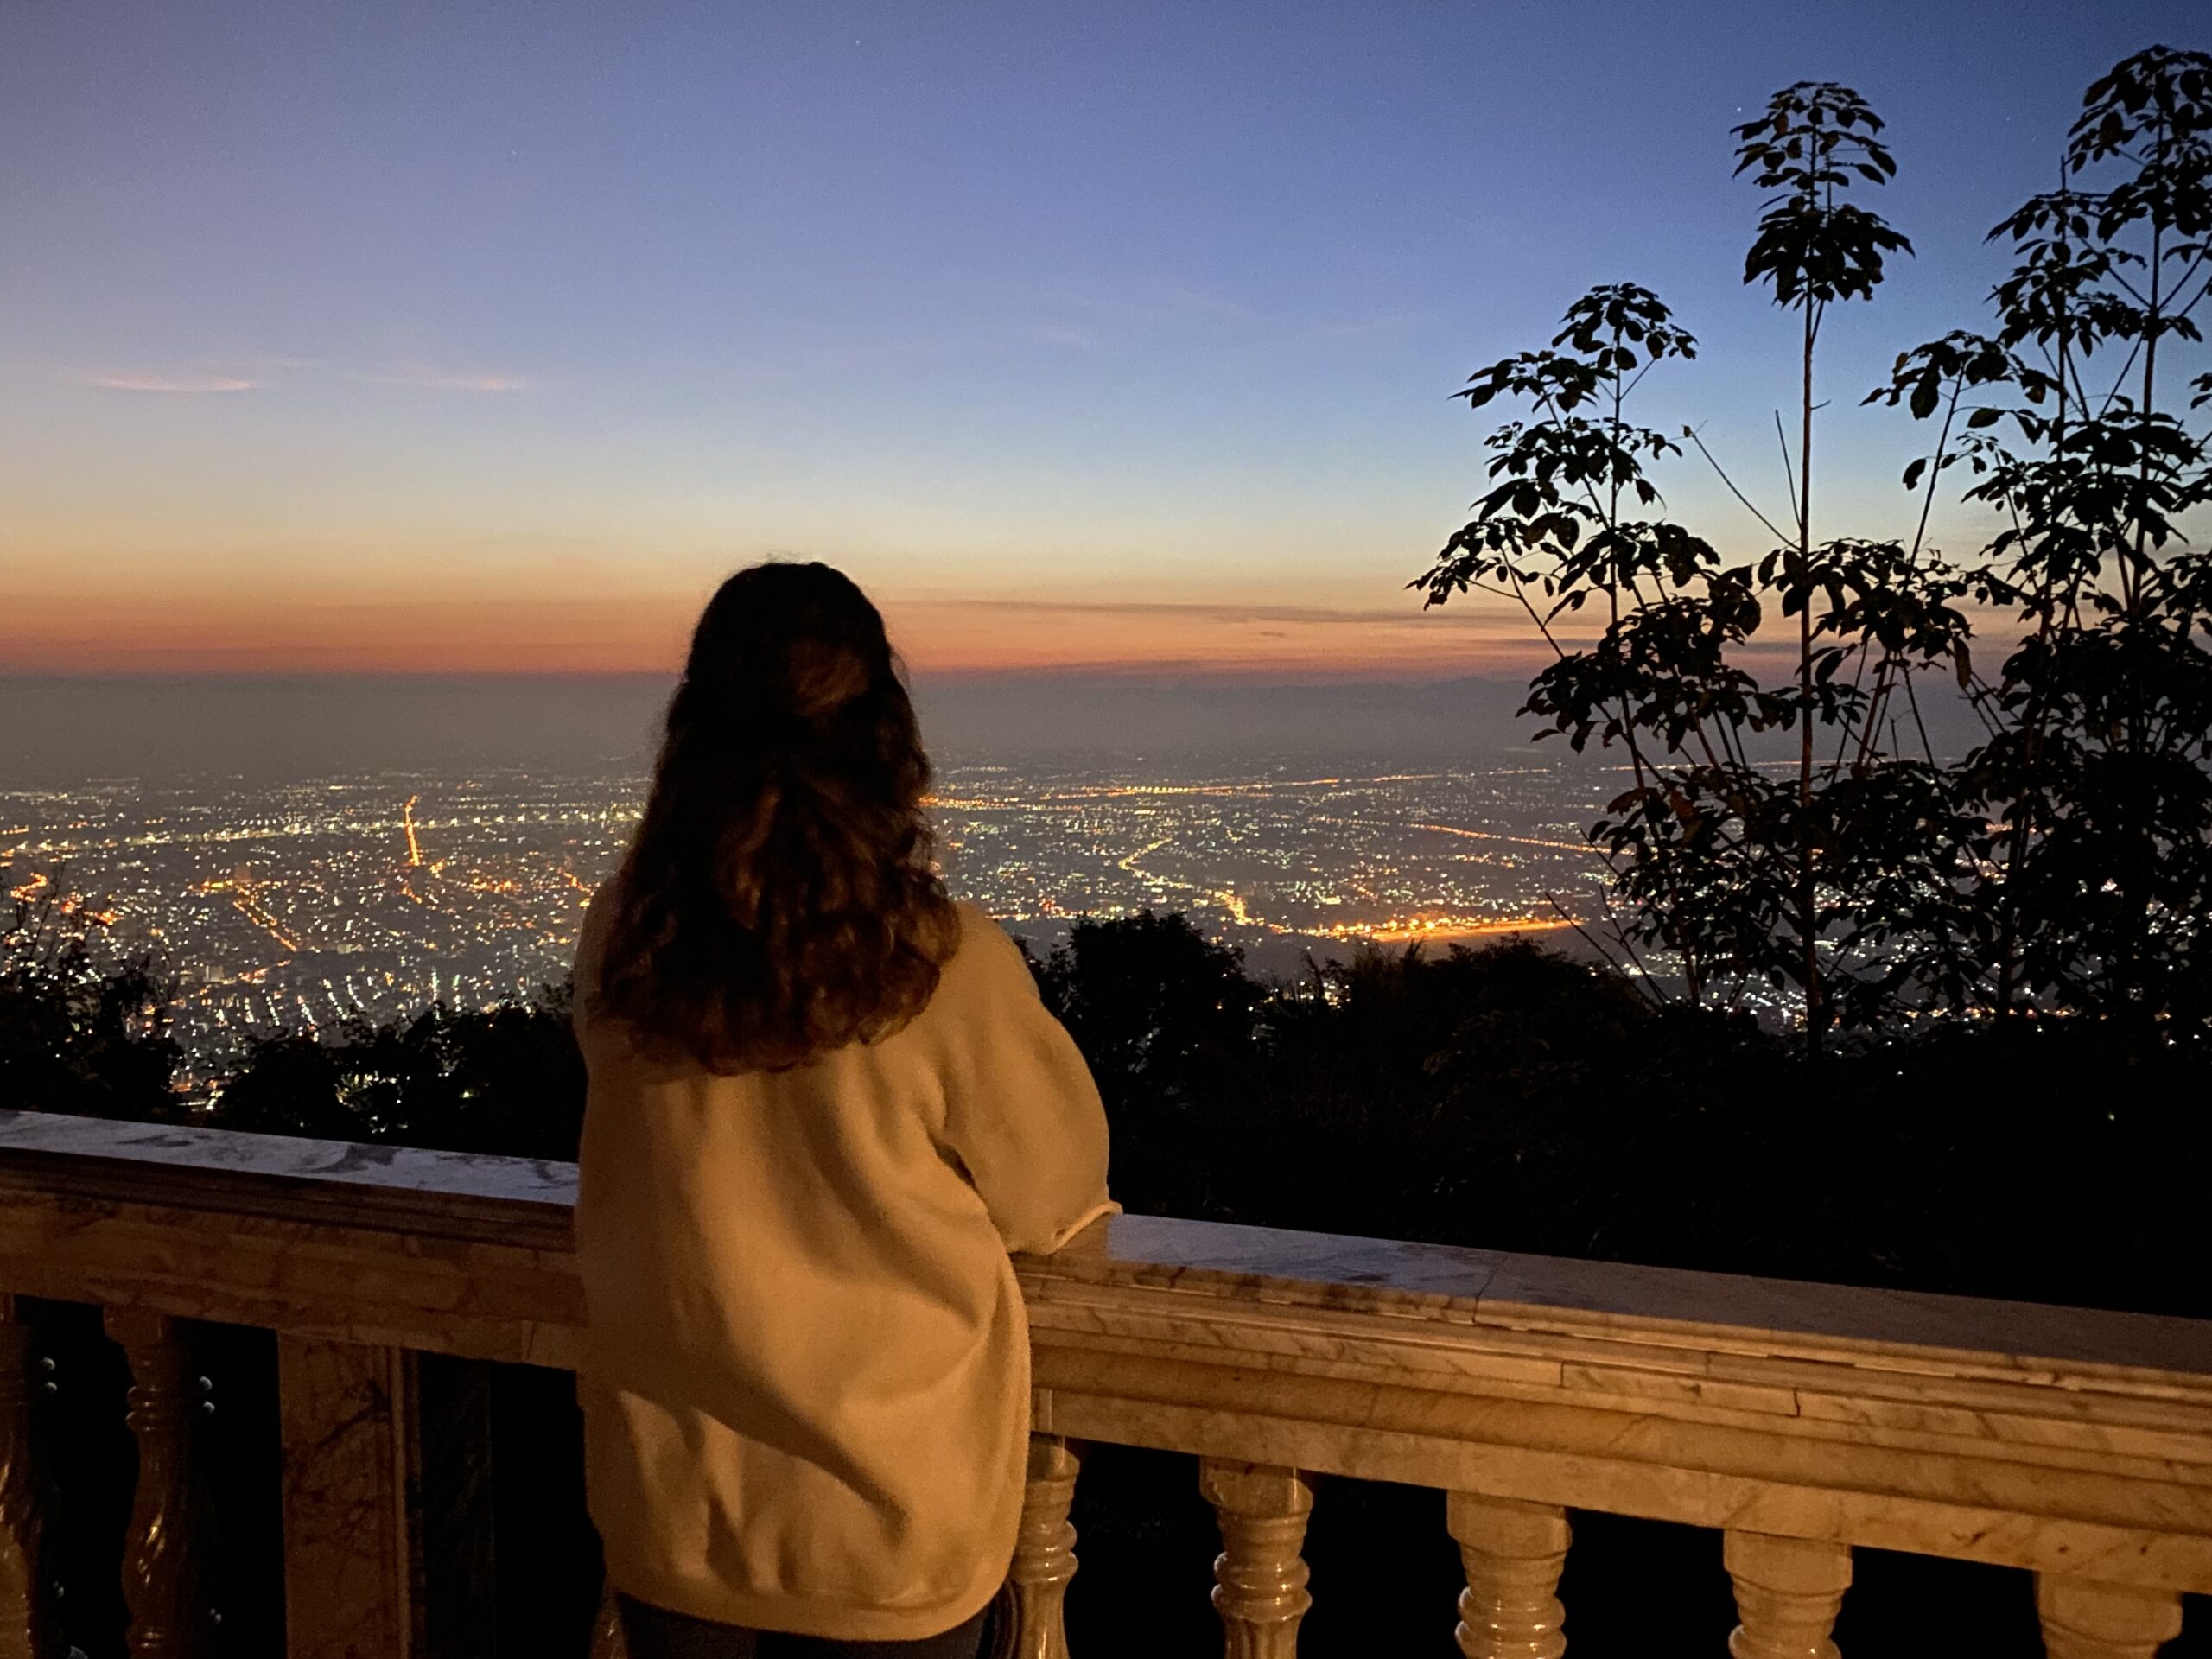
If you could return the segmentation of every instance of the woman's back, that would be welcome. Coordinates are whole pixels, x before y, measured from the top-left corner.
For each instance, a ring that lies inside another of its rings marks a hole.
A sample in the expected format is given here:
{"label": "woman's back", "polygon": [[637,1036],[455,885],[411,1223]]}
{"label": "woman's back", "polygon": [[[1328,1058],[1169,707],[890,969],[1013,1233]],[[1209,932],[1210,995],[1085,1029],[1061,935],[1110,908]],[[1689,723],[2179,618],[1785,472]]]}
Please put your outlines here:
{"label": "woman's back", "polygon": [[[1106,1208],[1104,1116],[1086,1067],[1066,1033],[1043,1007],[1020,952],[982,912],[952,905],[936,868],[925,798],[931,767],[881,616],[851,582],[826,565],[768,563],[732,575],[705,607],[671,705],[652,788],[622,870],[594,897],[578,944],[576,1014],[589,1079],[576,1229],[590,1332],[582,1376],[589,1504],[642,1652],[754,1652],[752,1631],[959,1649],[1008,1567],[1018,1521],[1028,1406],[1027,1327],[1007,1250],[1049,1249]],[[734,1628],[666,1636],[669,1619]]]}
{"label": "woman's back", "polygon": [[626,1595],[702,1619],[856,1641],[916,1640],[957,1624],[988,1602],[1003,1574],[1018,1521],[1028,1390],[1027,1327],[1007,1250],[1052,1249],[1109,1207],[1103,1113],[1081,1055],[1040,1002],[1020,953],[984,912],[961,906],[958,940],[924,1007],[888,1034],[830,1048],[793,1067],[722,1072],[639,1043],[626,1020],[596,1012],[599,959],[620,898],[609,890],[595,899],[579,945],[577,1018],[590,1076],[576,1230],[592,1332],[582,1380],[593,1514],[606,1541],[611,1580]]}

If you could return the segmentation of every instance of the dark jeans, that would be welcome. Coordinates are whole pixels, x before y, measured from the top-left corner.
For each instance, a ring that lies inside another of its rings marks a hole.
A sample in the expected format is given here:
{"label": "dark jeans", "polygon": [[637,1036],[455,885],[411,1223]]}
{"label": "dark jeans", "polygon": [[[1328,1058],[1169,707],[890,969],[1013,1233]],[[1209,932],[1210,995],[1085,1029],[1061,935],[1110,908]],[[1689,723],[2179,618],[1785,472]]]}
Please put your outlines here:
{"label": "dark jeans", "polygon": [[630,1659],[978,1659],[990,1607],[951,1630],[918,1641],[849,1642],[754,1630],[702,1620],[618,1595],[618,1604]]}

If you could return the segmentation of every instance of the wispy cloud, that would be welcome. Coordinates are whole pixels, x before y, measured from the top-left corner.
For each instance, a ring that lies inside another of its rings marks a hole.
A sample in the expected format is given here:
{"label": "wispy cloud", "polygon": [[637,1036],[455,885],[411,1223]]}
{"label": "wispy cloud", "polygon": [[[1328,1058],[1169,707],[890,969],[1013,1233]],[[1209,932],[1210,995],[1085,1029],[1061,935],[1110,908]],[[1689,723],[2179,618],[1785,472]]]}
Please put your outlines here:
{"label": "wispy cloud", "polygon": [[411,364],[378,372],[358,373],[354,378],[372,385],[486,394],[511,393],[531,389],[536,383],[524,377],[505,373],[458,371]]}
{"label": "wispy cloud", "polygon": [[239,375],[206,372],[150,373],[130,372],[102,372],[86,376],[86,384],[99,389],[135,392],[201,393],[239,392],[254,389],[259,382]]}
{"label": "wispy cloud", "polygon": [[476,394],[503,394],[532,390],[540,383],[516,373],[452,368],[432,364],[406,363],[348,369],[342,365],[311,358],[273,356],[222,359],[161,369],[103,369],[79,373],[82,384],[99,389],[130,392],[232,393],[280,386],[303,374],[312,378],[315,371],[340,376],[359,384]]}
{"label": "wispy cloud", "polygon": [[[1300,625],[1323,626],[1387,625],[1484,632],[1521,632],[1528,626],[1518,613],[1474,606],[1425,610],[1412,603],[1395,609],[1207,601],[1061,600],[1047,598],[977,596],[935,600],[935,603],[978,611],[1023,614],[1036,617],[1177,618],[1226,626]],[[929,604],[933,601],[925,598],[906,602]]]}

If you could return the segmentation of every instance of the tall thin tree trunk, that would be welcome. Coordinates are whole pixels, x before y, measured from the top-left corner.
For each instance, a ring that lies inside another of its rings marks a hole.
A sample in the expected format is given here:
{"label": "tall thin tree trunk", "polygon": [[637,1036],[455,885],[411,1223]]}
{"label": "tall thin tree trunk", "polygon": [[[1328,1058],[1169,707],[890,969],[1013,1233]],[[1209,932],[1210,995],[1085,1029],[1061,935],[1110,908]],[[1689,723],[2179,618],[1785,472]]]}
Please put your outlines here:
{"label": "tall thin tree trunk", "polygon": [[[2010,804],[2006,823],[2008,836],[1999,941],[1995,1012],[2000,1020],[2012,1014],[2014,997],[2024,976],[2018,963],[2018,894],[2035,818],[2044,713],[2042,691],[2037,690],[2022,716],[2027,785],[2021,797]],[[2056,336],[2057,391],[2049,442],[2051,458],[2063,464],[2065,455],[2069,398],[2073,378],[2070,309],[2062,296]],[[2042,579],[2043,607],[2036,630],[2039,639],[2047,643],[2052,629],[2053,587],[2047,573]],[[2063,159],[2059,168],[2059,190],[2066,191],[2067,175]]]}
{"label": "tall thin tree trunk", "polygon": [[1812,595],[1809,585],[1811,454],[1814,404],[1813,385],[1815,309],[1809,297],[1805,303],[1802,356],[1798,543],[1801,578],[1805,584],[1800,621],[1801,750],[1799,786],[1800,820],[1798,838],[1798,922],[1803,951],[1808,1054],[1816,1058],[1821,1050],[1826,1013],[1817,948],[1818,918],[1812,843],[1810,839],[1815,747],[1812,711]]}
{"label": "tall thin tree trunk", "polygon": [[[2126,596],[2129,621],[2137,630],[2150,626],[2151,552],[2145,514],[2151,466],[2147,429],[2155,409],[2155,372],[2158,341],[2163,330],[2163,219],[2153,216],[2148,266],[2142,388],[2138,427],[2145,442],[2139,454],[2139,504],[2134,540],[2134,568]],[[2138,822],[2122,889],[2139,908],[2126,944],[2126,982],[2119,988],[2134,1005],[2139,1017],[2149,1018],[2153,1001],[2148,983],[2151,873],[2156,854],[2137,785]],[[2139,640],[2131,629],[2131,649],[2122,657],[2129,756],[2139,766],[2152,746],[2148,702],[2139,683]],[[2167,143],[2163,136],[2153,150],[2161,164],[2166,160]]]}
{"label": "tall thin tree trunk", "polygon": [[[2163,222],[2153,219],[2147,281],[2148,298],[2145,308],[2145,347],[2139,430],[2145,429],[2154,410],[2156,354],[2162,324]],[[2139,512],[2135,537],[2135,571],[2126,594],[2131,620],[2139,620],[2149,557],[2147,527]],[[2139,455],[2139,486],[2146,499],[2150,460],[2147,447]],[[2141,728],[2139,716],[2132,716],[2134,732],[2139,737]]]}

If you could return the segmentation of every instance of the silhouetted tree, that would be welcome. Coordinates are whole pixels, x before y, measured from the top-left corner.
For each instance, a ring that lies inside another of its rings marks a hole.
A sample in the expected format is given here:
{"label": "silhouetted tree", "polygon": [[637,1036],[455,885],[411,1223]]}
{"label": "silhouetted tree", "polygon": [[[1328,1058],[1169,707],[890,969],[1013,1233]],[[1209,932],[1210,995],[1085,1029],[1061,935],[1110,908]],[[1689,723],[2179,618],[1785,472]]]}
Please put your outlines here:
{"label": "silhouetted tree", "polygon": [[[1755,982],[1802,995],[1809,1051],[1833,1024],[1879,1034],[1929,1014],[2063,1013],[2128,1019],[2164,1038],[2202,1035],[2212,1007],[2205,934],[2212,888],[2212,563],[2178,538],[2177,520],[2208,499],[2206,436],[2169,410],[2176,375],[2158,354],[2199,338],[2191,316],[2212,281],[2212,56],[2153,47],[2093,84],[2067,149],[2064,184],[2003,222],[2022,260],[1995,295],[2002,326],[1995,339],[1957,333],[1904,354],[1878,397],[1939,421],[1933,451],[1904,471],[1919,521],[1911,541],[1812,538],[1814,353],[1829,306],[1872,295],[1904,239],[1843,194],[1893,175],[1878,118],[1847,87],[1800,82],[1738,130],[1738,166],[1770,194],[1745,272],[1802,317],[1798,440],[1787,531],[1759,515],[1783,546],[1751,563],[1728,566],[1707,539],[1677,524],[1628,516],[1661,500],[1648,468],[1679,448],[1623,413],[1647,372],[1696,348],[1656,296],[1630,283],[1595,289],[1570,308],[1550,346],[1478,370],[1462,394],[1474,408],[1509,397],[1530,411],[1491,435],[1493,486],[1415,586],[1433,605],[1475,589],[1519,601],[1556,652],[1525,706],[1574,747],[1622,747],[1634,779],[1591,832],[1613,863],[1618,907],[1603,927],[1625,960],[1662,950],[1693,1001],[1728,1003]],[[1967,498],[2003,511],[2008,524],[1972,566],[1952,567],[1925,544],[1937,480],[1961,460],[1979,479]],[[1968,696],[1990,738],[1962,760],[1935,752],[1919,704],[1930,675]],[[1763,683],[1745,653],[1772,615],[1796,620],[1795,683]],[[1963,601],[1974,598],[2020,639],[1993,681],[1976,674]],[[1759,739],[1794,734],[1792,776],[1760,764]],[[1572,650],[1556,630],[1585,611],[1600,621],[1596,642]],[[2117,374],[2091,385],[2090,357],[2126,347]],[[2191,410],[2212,400],[2212,376],[2197,378]]]}
{"label": "silhouetted tree", "polygon": [[1995,337],[1956,333],[1906,353],[1878,398],[1943,421],[1935,457],[1907,470],[1907,486],[1964,461],[1976,480],[1965,499],[1998,509],[2005,523],[1969,573],[1978,597],[2007,614],[2018,640],[1995,675],[1972,686],[1989,734],[1952,777],[1960,807],[1993,823],[1969,887],[1980,949],[1972,971],[1979,1001],[2000,1014],[2071,1010],[2178,1033],[2202,1033],[2212,1014],[2212,962],[2206,950],[2212,876],[2212,556],[2183,539],[2178,521],[2212,490],[2202,406],[2212,399],[2212,375],[2199,375],[2182,410],[2173,351],[2202,340],[2192,315],[2205,299],[2212,228],[2212,54],[2155,47],[2126,59],[2090,86],[2068,142],[2059,188],[2029,200],[1990,232],[2013,244],[2018,263],[1994,292]]}
{"label": "silhouetted tree", "polygon": [[11,922],[0,933],[0,1103],[92,1116],[155,1120],[182,1111],[169,1087],[182,1056],[168,1027],[174,991],[150,956],[102,965],[92,950],[81,906],[62,912],[51,884],[37,899],[16,899]]}
{"label": "silhouetted tree", "polygon": [[1214,1131],[1207,1118],[1219,1108],[1218,1080],[1249,1053],[1262,988],[1245,976],[1239,951],[1208,939],[1181,913],[1159,914],[1148,909],[1123,919],[1079,918],[1065,942],[1043,962],[1031,961],[1043,998],[1093,1062],[1114,1135],[1116,1178],[1141,1192],[1181,1192],[1180,1178],[1192,1168],[1190,1148]]}
{"label": "silhouetted tree", "polygon": [[566,1160],[576,1155],[586,1079],[570,1026],[569,992],[549,987],[530,1003],[502,1005],[487,1012],[455,1011],[439,1004],[403,1022],[357,1022],[328,1037],[278,1033],[255,1043],[218,1100],[212,1121],[221,1128]]}
{"label": "silhouetted tree", "polygon": [[[1745,1016],[1686,1004],[1656,1006],[1618,971],[1516,941],[1442,953],[1368,951],[1302,985],[1224,991],[1222,956],[1199,957],[1182,918],[1147,916],[1081,923],[1081,941],[1038,969],[1054,1002],[1093,1016],[1078,1032],[1115,1122],[1115,1188],[1131,1210],[1255,1224],[1812,1279],[2212,1314],[2196,1241],[2192,1184],[2212,1155],[2212,1116],[2175,1109],[2208,1086],[2203,1054],[2087,1021],[1939,1027],[1913,1041],[1860,1047],[1808,1068],[1784,1038]],[[1171,1055],[1176,1105],[1162,1109],[1147,1095]],[[1168,1046],[1166,1032],[1210,1033]]]}

